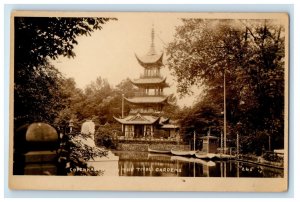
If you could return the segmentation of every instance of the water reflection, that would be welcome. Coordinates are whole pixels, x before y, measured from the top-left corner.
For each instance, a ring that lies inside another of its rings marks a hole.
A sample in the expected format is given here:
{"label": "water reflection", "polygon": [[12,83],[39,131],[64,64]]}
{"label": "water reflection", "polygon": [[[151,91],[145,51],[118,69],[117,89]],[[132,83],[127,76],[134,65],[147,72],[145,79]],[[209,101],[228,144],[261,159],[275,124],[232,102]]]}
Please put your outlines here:
{"label": "water reflection", "polygon": [[233,160],[227,161],[207,161],[195,158],[191,158],[161,154],[154,154],[146,152],[116,152],[115,154],[119,156],[118,169],[119,176],[160,176],[167,177],[169,176],[174,177],[178,176],[179,177],[270,177],[274,178],[279,177],[283,177],[283,170],[256,165],[242,162],[238,162]]}

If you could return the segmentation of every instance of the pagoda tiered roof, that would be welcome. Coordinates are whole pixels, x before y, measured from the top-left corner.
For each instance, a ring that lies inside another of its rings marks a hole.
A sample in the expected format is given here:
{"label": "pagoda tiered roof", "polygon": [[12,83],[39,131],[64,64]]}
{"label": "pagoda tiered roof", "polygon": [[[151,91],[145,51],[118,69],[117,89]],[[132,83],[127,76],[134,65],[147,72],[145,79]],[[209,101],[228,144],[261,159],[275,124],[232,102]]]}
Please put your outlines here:
{"label": "pagoda tiered roof", "polygon": [[168,97],[166,96],[147,96],[143,97],[139,97],[127,98],[124,99],[131,103],[138,104],[144,104],[146,103],[153,104],[167,102]]}
{"label": "pagoda tiered roof", "polygon": [[144,68],[155,67],[159,67],[163,66],[163,61],[162,63],[163,57],[163,53],[159,54],[157,54],[155,50],[154,39],[154,28],[152,28],[151,37],[151,45],[149,50],[147,54],[143,56],[138,56],[135,54],[136,57],[140,65],[144,67]]}
{"label": "pagoda tiered roof", "polygon": [[123,124],[152,124],[159,120],[159,117],[148,115],[142,115],[138,113],[139,114],[134,115],[130,115],[124,118],[118,118],[114,117],[117,121]]}
{"label": "pagoda tiered roof", "polygon": [[159,67],[163,66],[163,62],[162,61],[163,57],[163,53],[159,54],[159,55],[154,52],[155,53],[151,53],[151,51],[150,50],[149,53],[143,56],[140,56],[140,57],[135,54],[136,57],[140,65],[144,67],[145,68],[147,68],[155,66]]}
{"label": "pagoda tiered roof", "polygon": [[163,87],[169,87],[168,83],[166,83],[166,76],[165,78],[161,77],[143,77],[145,78],[133,79],[135,80],[130,80],[133,84],[138,86],[153,85],[159,85]]}

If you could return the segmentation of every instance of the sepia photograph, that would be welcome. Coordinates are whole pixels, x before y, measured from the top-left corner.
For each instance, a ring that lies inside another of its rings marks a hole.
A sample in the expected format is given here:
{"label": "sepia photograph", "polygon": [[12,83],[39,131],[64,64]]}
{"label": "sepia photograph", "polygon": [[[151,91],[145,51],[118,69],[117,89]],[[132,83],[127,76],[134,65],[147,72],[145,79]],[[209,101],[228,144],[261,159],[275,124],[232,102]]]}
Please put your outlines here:
{"label": "sepia photograph", "polygon": [[11,189],[81,190],[187,191],[219,191],[282,192],[288,190],[288,122],[289,18],[287,13],[195,13],[107,12],[60,12],[14,11],[11,16],[10,123],[10,167],[9,184]]}

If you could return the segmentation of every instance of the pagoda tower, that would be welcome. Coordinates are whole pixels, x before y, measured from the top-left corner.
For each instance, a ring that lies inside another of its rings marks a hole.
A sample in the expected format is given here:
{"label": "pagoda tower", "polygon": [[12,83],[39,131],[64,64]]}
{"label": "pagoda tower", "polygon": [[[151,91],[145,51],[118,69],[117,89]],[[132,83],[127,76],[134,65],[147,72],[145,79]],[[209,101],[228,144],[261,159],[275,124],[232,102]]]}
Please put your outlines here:
{"label": "pagoda tower", "polygon": [[164,88],[169,87],[169,86],[166,82],[166,78],[161,75],[160,71],[163,66],[163,52],[159,54],[155,51],[154,36],[155,38],[154,28],[152,28],[151,37],[151,42],[150,49],[146,55],[140,57],[135,54],[135,56],[138,62],[143,69],[143,73],[139,78],[131,80],[132,84],[138,88],[138,91],[133,97],[129,98],[124,97],[125,101],[131,104],[131,108],[128,116],[120,118],[115,118],[118,122],[122,124],[122,131],[126,139],[127,138],[153,138],[154,134],[160,134],[159,130],[162,128],[163,124],[167,119],[161,117],[161,113],[164,106],[168,104],[168,96],[164,94]]}

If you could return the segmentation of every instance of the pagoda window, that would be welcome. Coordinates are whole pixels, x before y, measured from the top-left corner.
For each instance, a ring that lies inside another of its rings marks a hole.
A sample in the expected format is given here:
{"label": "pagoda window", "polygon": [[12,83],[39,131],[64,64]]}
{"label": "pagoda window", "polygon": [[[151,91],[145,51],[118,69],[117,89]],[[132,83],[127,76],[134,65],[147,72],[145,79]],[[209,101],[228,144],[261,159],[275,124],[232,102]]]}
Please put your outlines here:
{"label": "pagoda window", "polygon": [[155,72],[155,76],[159,76],[159,69],[157,68],[153,71]]}
{"label": "pagoda window", "polygon": [[151,126],[147,125],[143,126],[145,127],[145,134],[147,137],[151,136]]}
{"label": "pagoda window", "polygon": [[151,134],[151,138],[153,138],[153,125],[151,125],[151,130],[150,128]]}
{"label": "pagoda window", "polygon": [[145,69],[144,72],[144,77],[149,77],[150,73],[150,69]]}
{"label": "pagoda window", "polygon": [[125,137],[126,137],[130,138],[134,136],[134,125],[125,125]]}
{"label": "pagoda window", "polygon": [[152,77],[153,75],[153,71],[151,70],[153,69],[149,70],[150,71],[150,75],[148,76]]}
{"label": "pagoda window", "polygon": [[148,89],[148,95],[153,95],[151,96],[156,95],[156,91],[157,93],[156,89]]}

